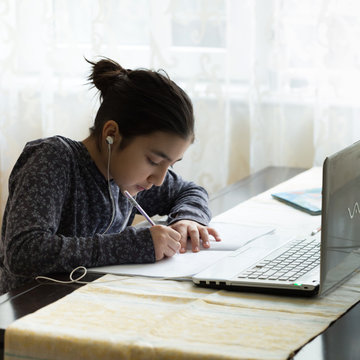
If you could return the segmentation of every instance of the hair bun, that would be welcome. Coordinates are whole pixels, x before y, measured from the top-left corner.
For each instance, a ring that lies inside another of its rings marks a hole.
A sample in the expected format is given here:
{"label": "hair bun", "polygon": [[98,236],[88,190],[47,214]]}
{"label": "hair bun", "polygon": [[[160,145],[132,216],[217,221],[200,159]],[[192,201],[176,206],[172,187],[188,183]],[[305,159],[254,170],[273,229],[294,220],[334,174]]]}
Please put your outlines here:
{"label": "hair bun", "polygon": [[86,59],[85,60],[92,65],[92,71],[88,78],[88,79],[101,93],[101,97],[103,98],[107,92],[110,87],[114,85],[119,76],[123,76],[127,74],[130,70],[124,69],[121,65],[114,61],[108,58],[104,58],[97,62],[92,62]]}

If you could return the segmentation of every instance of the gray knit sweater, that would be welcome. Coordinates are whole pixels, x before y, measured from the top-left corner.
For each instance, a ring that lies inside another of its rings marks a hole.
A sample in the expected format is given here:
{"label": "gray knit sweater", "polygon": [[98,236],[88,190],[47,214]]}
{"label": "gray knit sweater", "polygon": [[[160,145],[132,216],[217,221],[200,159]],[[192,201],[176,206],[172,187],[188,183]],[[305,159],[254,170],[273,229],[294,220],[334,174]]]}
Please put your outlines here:
{"label": "gray knit sweater", "polygon": [[[35,276],[54,273],[68,272],[78,266],[92,267],[115,264],[155,262],[155,255],[149,227],[137,228],[130,226],[136,213],[114,182],[110,183],[116,206],[115,218],[109,230],[104,234],[112,217],[112,208],[107,181],[97,168],[83,144],[60,136],[31,141],[25,147],[14,167],[9,179],[9,196],[4,213],[0,245],[0,294],[27,282]],[[183,219],[190,219],[207,226],[211,216],[207,203],[208,198],[205,190],[191,182],[186,182],[173,172],[169,170],[162,185],[137,194],[137,201],[149,215],[168,215],[168,224]]]}

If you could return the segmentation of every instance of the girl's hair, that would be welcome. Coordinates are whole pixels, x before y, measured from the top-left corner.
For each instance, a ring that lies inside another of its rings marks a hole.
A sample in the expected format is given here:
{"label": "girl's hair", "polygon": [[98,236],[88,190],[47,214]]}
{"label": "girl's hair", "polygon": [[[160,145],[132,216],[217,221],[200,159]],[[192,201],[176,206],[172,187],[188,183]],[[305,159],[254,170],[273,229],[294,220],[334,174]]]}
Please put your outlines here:
{"label": "girl's hair", "polygon": [[113,120],[118,124],[119,131],[124,141],[120,144],[123,148],[133,138],[140,135],[146,135],[157,131],[161,131],[175,134],[185,139],[194,140],[194,120],[192,103],[188,96],[179,86],[174,83],[164,71],[154,71],[146,69],[129,70],[125,69],[116,62],[106,57],[97,62],[86,61],[92,65],[92,72],[88,78],[89,82],[95,86],[100,92],[100,98],[101,104],[99,108],[93,125],[90,129],[91,134],[100,139],[103,127],[106,121]]}

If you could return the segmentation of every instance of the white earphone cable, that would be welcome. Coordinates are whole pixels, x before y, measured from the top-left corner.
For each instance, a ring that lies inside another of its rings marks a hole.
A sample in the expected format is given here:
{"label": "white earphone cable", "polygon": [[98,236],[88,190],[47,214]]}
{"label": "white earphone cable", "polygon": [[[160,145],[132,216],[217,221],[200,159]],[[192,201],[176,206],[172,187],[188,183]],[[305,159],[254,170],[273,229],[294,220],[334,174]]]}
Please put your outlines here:
{"label": "white earphone cable", "polygon": [[[83,282],[79,281],[87,274],[87,270],[84,266],[80,266],[72,270],[69,276],[70,280],[66,281],[59,280],[52,278],[44,276],[39,276],[35,277],[35,280],[47,280],[53,282],[62,284],[81,283],[85,284],[89,282]],[[78,276],[78,277],[74,279],[73,276],[74,273],[79,270],[81,270],[84,272]]]}
{"label": "white earphone cable", "polygon": [[[85,277],[87,273],[87,268],[83,266],[79,266],[72,270],[69,276],[70,280],[66,281],[62,280],[59,280],[52,278],[44,276],[38,276],[34,278],[42,284],[41,280],[52,282],[58,284],[92,284],[94,285],[106,283],[117,282],[127,280],[133,278],[147,278],[147,276],[136,275],[130,274],[114,274],[117,279],[105,280],[101,281],[99,280],[93,281],[95,280],[85,281],[80,280]],[[184,280],[184,277],[156,277],[155,280]],[[82,271],[84,272],[75,278],[73,276],[76,271]],[[6,300],[0,303],[0,305],[8,301],[10,299],[6,299]],[[121,278],[118,277],[121,276]]]}
{"label": "white earphone cable", "polygon": [[112,216],[109,224],[105,231],[102,233],[105,234],[109,230],[114,220],[115,214],[115,203],[113,195],[111,188],[110,181],[110,165],[111,149],[111,145],[112,144],[108,143],[108,153],[107,172],[107,178],[109,195],[111,199],[112,209]]}

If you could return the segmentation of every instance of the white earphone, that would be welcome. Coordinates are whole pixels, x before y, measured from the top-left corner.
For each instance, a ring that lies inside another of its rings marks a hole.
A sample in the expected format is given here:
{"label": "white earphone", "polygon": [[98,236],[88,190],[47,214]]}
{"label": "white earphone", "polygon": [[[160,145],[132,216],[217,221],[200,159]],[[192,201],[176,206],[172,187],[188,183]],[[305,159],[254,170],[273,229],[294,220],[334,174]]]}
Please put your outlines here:
{"label": "white earphone", "polygon": [[111,136],[107,136],[106,139],[107,144],[112,145],[113,143],[113,138]]}

